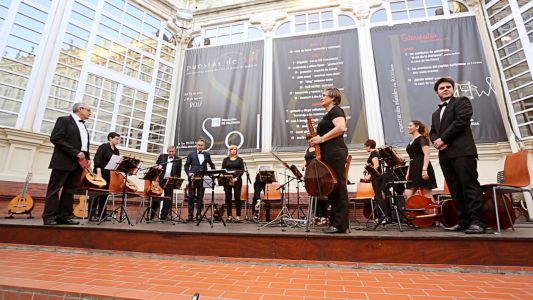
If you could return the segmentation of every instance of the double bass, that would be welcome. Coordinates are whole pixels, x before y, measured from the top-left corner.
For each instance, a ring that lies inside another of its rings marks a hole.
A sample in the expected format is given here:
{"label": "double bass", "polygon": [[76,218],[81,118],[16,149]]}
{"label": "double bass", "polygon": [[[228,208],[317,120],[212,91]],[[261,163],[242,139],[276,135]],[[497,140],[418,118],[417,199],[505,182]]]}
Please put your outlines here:
{"label": "double bass", "polygon": [[[310,196],[319,197],[327,197],[334,189],[338,183],[338,179],[336,175],[328,165],[322,161],[322,159],[319,145],[314,145],[316,158],[312,160],[306,168],[304,177],[305,187]],[[311,117],[307,116],[307,124],[311,138],[317,136]]]}

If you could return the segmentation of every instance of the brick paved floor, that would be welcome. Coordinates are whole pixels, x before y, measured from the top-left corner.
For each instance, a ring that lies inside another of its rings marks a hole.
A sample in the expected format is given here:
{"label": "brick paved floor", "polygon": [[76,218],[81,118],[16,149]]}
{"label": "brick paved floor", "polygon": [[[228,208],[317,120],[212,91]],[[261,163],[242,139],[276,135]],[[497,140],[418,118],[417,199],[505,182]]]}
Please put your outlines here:
{"label": "brick paved floor", "polygon": [[159,255],[126,252],[94,251],[82,249],[0,244],[0,300],[23,299],[43,300],[64,299],[188,299],[197,291],[200,295],[200,300],[213,299],[253,299],[262,300],[277,299],[288,300],[345,299],[533,299],[533,268],[432,265],[387,265],[344,263],[329,263],[309,261],[290,261]]}

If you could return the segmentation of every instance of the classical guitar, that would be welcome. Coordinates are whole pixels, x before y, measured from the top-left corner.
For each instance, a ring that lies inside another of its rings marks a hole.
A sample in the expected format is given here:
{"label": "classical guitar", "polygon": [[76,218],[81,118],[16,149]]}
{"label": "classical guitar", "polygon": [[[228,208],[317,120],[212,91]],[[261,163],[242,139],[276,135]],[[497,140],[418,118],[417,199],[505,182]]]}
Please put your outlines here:
{"label": "classical guitar", "polygon": [[82,186],[95,186],[100,188],[106,186],[107,183],[105,179],[96,175],[88,166],[82,173]]}
{"label": "classical guitar", "polygon": [[29,218],[31,218],[31,212],[34,207],[34,203],[32,198],[27,192],[32,175],[30,171],[26,177],[22,192],[21,194],[16,196],[9,202],[8,207],[8,212],[10,215],[10,217],[13,217],[13,214],[25,214],[23,213],[29,214]]}
{"label": "classical guitar", "polygon": [[79,197],[79,204],[74,207],[73,214],[78,218],[87,218],[88,216],[88,208],[86,198],[87,197],[82,195],[80,196]]}

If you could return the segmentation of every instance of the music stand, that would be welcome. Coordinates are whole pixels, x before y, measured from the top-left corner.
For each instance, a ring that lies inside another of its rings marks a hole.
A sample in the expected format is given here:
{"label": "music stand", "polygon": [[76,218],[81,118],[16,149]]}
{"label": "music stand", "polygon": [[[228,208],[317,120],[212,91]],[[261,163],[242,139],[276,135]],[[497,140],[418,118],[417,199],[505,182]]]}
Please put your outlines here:
{"label": "music stand", "polygon": [[[118,208],[113,210],[111,213],[112,218],[120,223],[121,223],[126,219],[129,225],[133,226],[130,219],[126,209],[126,191],[128,179],[128,175],[135,175],[138,171],[142,162],[138,159],[130,157],[123,157],[115,155],[114,154],[106,166],[106,169],[110,170],[124,173],[125,180],[124,183],[121,198],[121,204]],[[120,215],[119,216],[118,220],[115,216],[116,214]],[[97,225],[104,221],[102,218]],[[113,169],[113,164],[116,166]]]}
{"label": "music stand", "polygon": [[[166,179],[164,185],[163,184],[163,189],[170,187],[173,192],[176,189],[180,190],[184,180],[185,179],[171,176]],[[185,220],[181,218],[181,213],[182,209],[181,208],[179,214],[177,212],[178,208],[177,207],[177,202],[176,200],[175,207],[175,211],[171,206],[170,216],[170,220],[174,222],[174,221],[179,222],[185,222]],[[173,215],[177,216],[176,217],[175,219]],[[183,201],[182,203],[182,207],[183,209]]]}
{"label": "music stand", "polygon": [[[211,200],[210,204],[206,207],[198,220],[196,225],[198,226],[206,215],[208,211],[212,211],[211,212],[210,218],[207,219],[209,222],[212,229],[215,220],[214,217],[214,211],[218,211],[218,207],[214,200],[214,194],[215,178],[221,175],[225,175],[229,173],[224,169],[220,170],[215,170],[199,171],[195,173],[195,176],[208,176],[211,180],[209,188],[211,188]],[[227,226],[224,220],[221,215],[221,220],[224,226]]]}

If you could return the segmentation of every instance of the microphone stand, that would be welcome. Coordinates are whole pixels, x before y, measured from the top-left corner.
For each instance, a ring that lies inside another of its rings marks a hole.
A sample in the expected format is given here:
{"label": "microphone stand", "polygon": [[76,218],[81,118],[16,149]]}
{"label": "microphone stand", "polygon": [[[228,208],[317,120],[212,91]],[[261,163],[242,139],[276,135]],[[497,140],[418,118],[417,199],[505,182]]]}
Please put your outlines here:
{"label": "microphone stand", "polygon": [[249,207],[249,191],[251,184],[251,182],[247,166],[246,162],[243,161],[244,165],[244,172],[245,172],[248,185],[247,186],[247,195],[245,206],[245,214],[244,218],[247,222],[249,218],[248,214]]}

